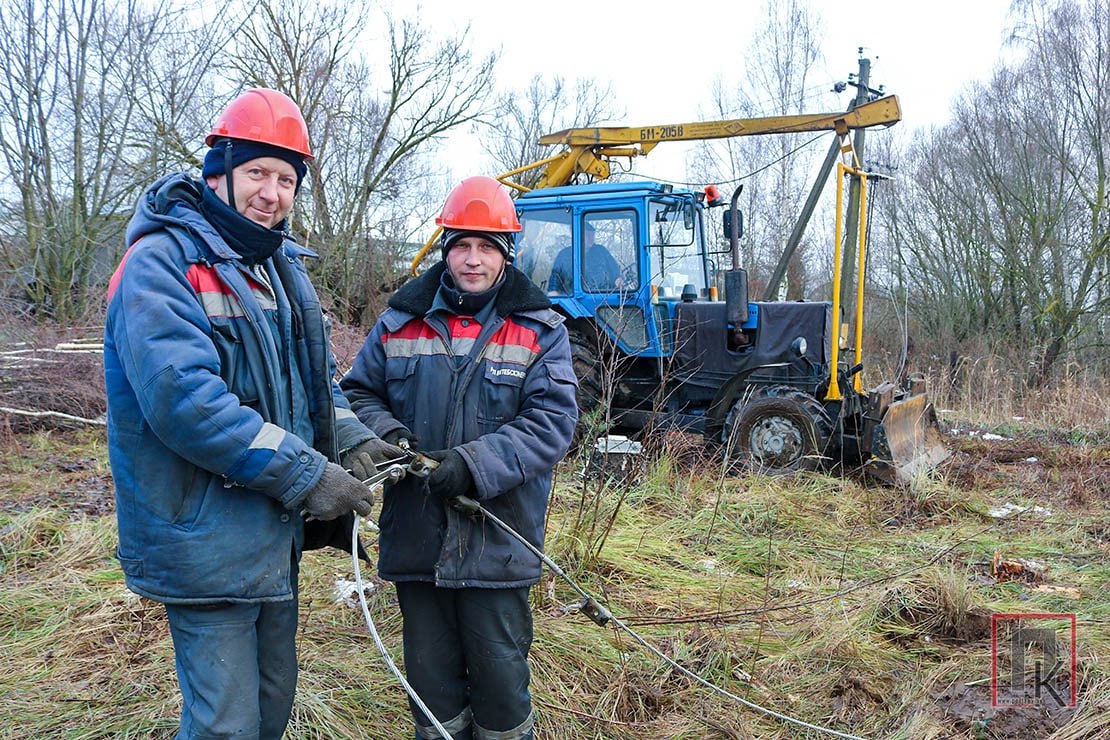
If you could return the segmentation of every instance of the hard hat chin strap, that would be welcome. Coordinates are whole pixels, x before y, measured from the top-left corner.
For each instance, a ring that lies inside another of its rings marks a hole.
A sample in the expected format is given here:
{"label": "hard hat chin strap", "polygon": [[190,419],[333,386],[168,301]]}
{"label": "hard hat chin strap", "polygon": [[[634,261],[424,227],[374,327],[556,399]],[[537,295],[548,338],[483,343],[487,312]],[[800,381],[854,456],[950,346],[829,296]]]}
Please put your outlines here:
{"label": "hard hat chin strap", "polygon": [[237,210],[235,202],[233,187],[233,177],[232,172],[233,168],[232,161],[232,157],[233,141],[228,138],[224,152],[224,166],[226,181],[227,201],[232,210]]}

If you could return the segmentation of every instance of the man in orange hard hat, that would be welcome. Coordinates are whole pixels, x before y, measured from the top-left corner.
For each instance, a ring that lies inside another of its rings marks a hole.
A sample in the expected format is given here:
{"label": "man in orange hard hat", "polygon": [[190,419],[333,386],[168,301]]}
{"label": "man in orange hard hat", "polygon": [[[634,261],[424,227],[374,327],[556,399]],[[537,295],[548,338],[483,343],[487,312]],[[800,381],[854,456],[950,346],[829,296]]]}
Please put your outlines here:
{"label": "man in orange hard hat", "polygon": [[[341,384],[359,418],[387,440],[416,443],[440,464],[425,480],[410,478],[386,489],[381,517],[379,575],[395,583],[402,615],[406,673],[416,693],[455,740],[490,738],[517,740],[534,737],[527,657],[533,635],[528,593],[541,574],[540,559],[505,531],[456,507],[459,495],[474,499],[540,549],[553,468],[567,451],[578,415],[567,331],[547,296],[514,266],[514,234],[521,229],[512,199],[496,179],[472,176],[451,191],[439,219],[443,261],[395,293]],[[432,721],[415,704],[411,705],[418,739],[440,737]]]}
{"label": "man in orange hard hat", "polygon": [[108,405],[109,452],[116,493],[120,561],[129,589],[166,605],[183,702],[178,738],[281,738],[290,717],[297,677],[295,646],[299,559],[304,548],[331,543],[326,532],[314,537],[302,514],[328,523],[372,511],[373,495],[361,482],[376,471],[376,464],[403,455],[357,420],[333,378],[335,367],[321,306],[301,260],[313,254],[291,240],[286,220],[312,157],[306,124],[296,103],[277,90],[251,89],[232,101],[209,134],[201,180],[175,173],[156,181],[140,199],[126,234],[130,246],[110,282],[104,358]]}

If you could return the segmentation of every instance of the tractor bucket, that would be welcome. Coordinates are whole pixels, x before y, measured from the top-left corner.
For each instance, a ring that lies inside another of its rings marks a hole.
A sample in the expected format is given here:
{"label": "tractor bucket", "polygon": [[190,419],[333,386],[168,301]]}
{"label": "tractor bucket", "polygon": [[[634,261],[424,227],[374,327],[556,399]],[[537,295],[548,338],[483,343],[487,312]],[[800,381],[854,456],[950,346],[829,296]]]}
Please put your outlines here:
{"label": "tractor bucket", "polygon": [[921,471],[932,470],[950,455],[944,446],[934,407],[929,401],[925,392],[891,403],[887,408],[875,430],[870,458],[867,465],[868,472],[889,484],[907,484]]}

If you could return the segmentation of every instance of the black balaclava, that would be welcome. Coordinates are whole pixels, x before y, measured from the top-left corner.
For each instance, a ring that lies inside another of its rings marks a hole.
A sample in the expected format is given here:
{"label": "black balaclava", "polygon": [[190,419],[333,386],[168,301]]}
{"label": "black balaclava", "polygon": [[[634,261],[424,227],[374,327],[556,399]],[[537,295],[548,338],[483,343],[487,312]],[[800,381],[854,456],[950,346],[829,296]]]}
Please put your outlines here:
{"label": "black balaclava", "polygon": [[245,217],[222,200],[215,190],[206,185],[202,185],[201,212],[225,241],[241,258],[243,262],[249,265],[259,264],[273,255],[281,245],[285,236],[286,221],[282,220],[274,228],[268,228]]}
{"label": "black balaclava", "polygon": [[440,239],[441,253],[442,258],[446,260],[447,254],[453,244],[459,239],[470,236],[481,238],[495,244],[502,253],[508,263],[512,263],[515,258],[514,234],[510,232],[490,232],[444,228]]}
{"label": "black balaclava", "polygon": [[492,286],[483,292],[461,292],[456,286],[449,270],[445,268],[440,279],[440,291],[447,303],[456,313],[466,316],[475,316],[496,296],[505,280],[505,269]]}

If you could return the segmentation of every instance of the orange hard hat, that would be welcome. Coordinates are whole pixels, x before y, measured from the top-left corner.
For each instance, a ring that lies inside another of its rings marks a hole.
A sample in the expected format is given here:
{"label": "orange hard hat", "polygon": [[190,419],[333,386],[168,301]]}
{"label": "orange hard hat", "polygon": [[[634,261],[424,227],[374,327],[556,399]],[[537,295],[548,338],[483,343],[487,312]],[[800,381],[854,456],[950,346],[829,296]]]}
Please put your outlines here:
{"label": "orange hard hat", "polygon": [[480,232],[520,232],[521,228],[512,199],[507,191],[497,179],[485,176],[475,176],[466,179],[452,190],[447,199],[440,216],[435,219],[436,224],[447,229]]}
{"label": "orange hard hat", "polygon": [[307,125],[297,104],[286,95],[276,90],[264,88],[252,88],[243,93],[230,103],[220,116],[205,142],[209,147],[219,139],[228,138],[257,142],[290,150],[301,155],[307,160],[314,159],[309,144]]}

